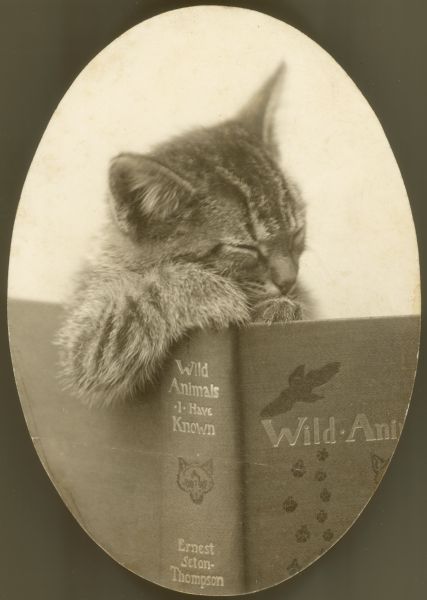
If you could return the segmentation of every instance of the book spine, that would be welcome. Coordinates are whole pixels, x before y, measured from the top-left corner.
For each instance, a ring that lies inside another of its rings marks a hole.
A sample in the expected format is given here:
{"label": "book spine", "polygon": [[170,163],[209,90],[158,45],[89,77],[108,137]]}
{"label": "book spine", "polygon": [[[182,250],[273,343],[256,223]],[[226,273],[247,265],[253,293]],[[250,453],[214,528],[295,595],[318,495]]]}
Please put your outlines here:
{"label": "book spine", "polygon": [[166,368],[160,393],[163,440],[161,500],[160,583],[170,588],[193,594],[228,595],[244,592],[244,578],[242,522],[243,510],[239,412],[236,399],[235,346],[235,334],[231,329],[215,333],[200,332],[182,342],[173,353]]}

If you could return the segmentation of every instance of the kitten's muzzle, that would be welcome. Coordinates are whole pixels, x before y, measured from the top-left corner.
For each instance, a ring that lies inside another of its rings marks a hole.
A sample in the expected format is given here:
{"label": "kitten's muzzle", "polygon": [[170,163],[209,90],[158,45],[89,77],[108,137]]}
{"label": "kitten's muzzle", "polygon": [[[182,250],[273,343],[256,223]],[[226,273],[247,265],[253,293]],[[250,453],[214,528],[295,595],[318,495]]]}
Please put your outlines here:
{"label": "kitten's muzzle", "polygon": [[281,295],[285,295],[289,293],[296,284],[297,274],[297,268],[291,257],[278,256],[271,258],[269,264],[272,283],[277,287]]}
{"label": "kitten's muzzle", "polygon": [[278,297],[282,295],[282,293],[278,287],[279,286],[275,285],[272,281],[268,281],[264,284],[264,288],[265,292],[267,298],[273,298]]}
{"label": "kitten's muzzle", "polygon": [[265,293],[267,297],[272,298],[289,295],[296,289],[296,280],[292,283],[288,283],[280,288],[277,285],[270,281],[269,281],[264,284]]}

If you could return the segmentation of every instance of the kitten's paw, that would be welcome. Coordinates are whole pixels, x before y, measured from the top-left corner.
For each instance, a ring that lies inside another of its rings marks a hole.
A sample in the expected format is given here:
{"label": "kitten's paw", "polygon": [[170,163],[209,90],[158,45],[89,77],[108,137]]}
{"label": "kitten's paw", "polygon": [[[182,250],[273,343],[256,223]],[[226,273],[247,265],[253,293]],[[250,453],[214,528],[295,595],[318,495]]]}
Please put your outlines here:
{"label": "kitten's paw", "polygon": [[301,306],[295,301],[283,296],[276,298],[271,298],[263,301],[255,305],[252,310],[252,318],[253,322],[258,322],[267,324],[271,324],[277,322],[285,322],[298,320],[302,320],[302,313]]}

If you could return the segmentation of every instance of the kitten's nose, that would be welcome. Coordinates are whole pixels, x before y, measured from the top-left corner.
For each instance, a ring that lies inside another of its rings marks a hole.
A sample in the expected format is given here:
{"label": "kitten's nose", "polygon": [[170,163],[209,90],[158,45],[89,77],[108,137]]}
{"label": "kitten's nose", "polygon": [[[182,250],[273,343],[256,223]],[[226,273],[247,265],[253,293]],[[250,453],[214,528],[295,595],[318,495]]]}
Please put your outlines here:
{"label": "kitten's nose", "polygon": [[270,258],[270,271],[272,280],[284,295],[289,292],[295,284],[297,276],[297,269],[294,263],[290,257],[279,256]]}

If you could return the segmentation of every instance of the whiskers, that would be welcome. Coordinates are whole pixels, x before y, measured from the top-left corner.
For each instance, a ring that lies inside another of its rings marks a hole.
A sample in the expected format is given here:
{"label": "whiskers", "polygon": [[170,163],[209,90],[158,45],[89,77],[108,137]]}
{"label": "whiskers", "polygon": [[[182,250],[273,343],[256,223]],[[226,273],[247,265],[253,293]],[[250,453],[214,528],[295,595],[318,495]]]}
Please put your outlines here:
{"label": "whiskers", "polygon": [[267,290],[265,284],[257,282],[246,281],[241,283],[240,286],[243,291],[246,295],[250,304],[254,304],[273,297],[272,293]]}

